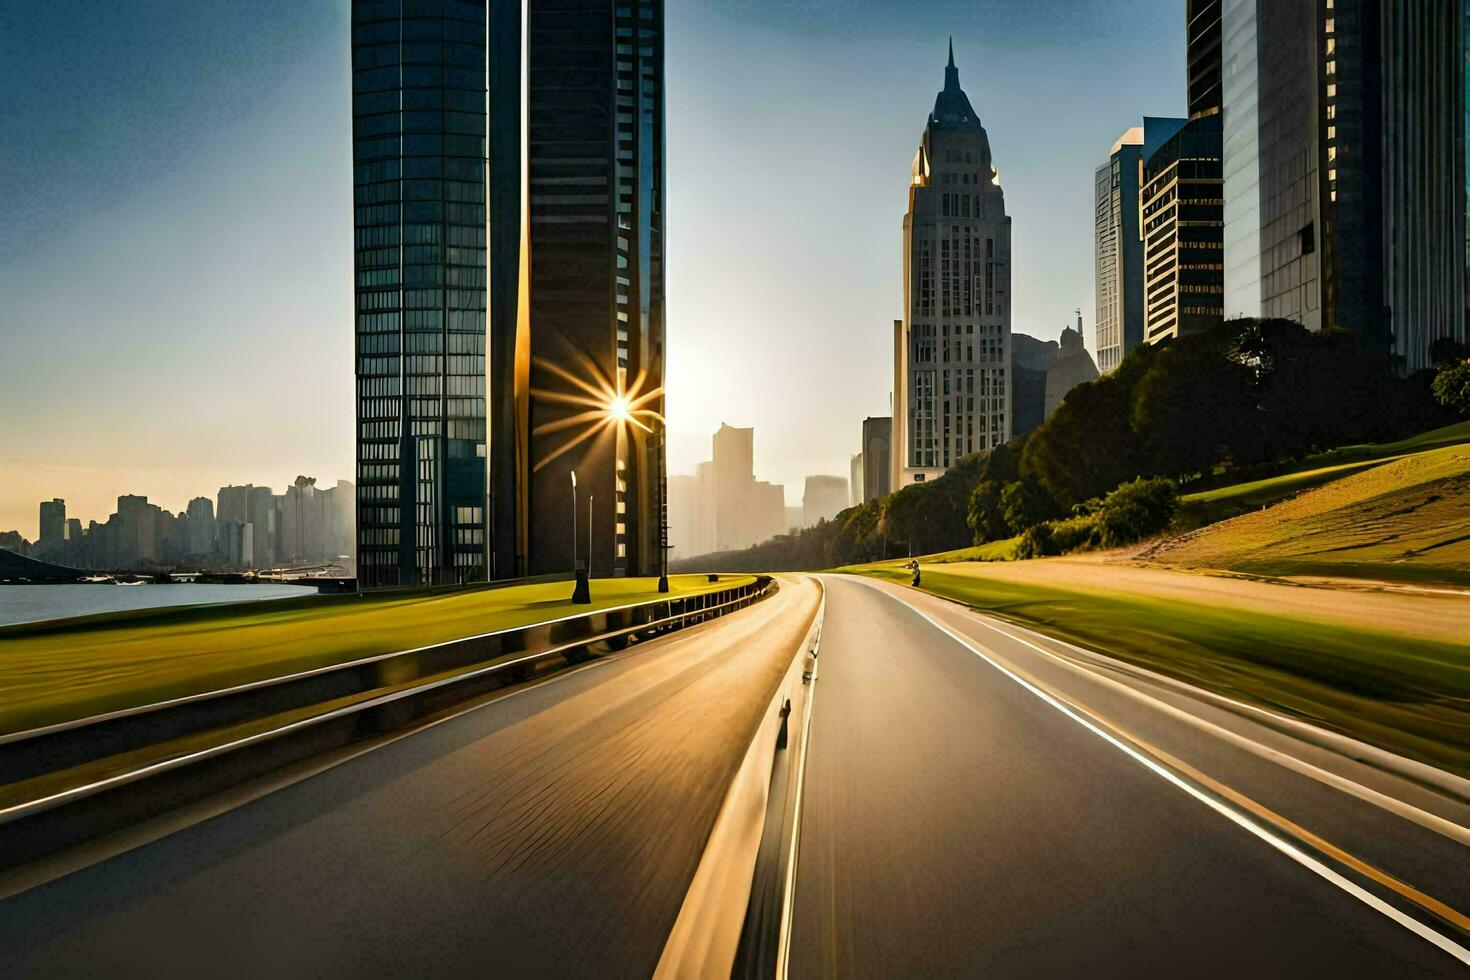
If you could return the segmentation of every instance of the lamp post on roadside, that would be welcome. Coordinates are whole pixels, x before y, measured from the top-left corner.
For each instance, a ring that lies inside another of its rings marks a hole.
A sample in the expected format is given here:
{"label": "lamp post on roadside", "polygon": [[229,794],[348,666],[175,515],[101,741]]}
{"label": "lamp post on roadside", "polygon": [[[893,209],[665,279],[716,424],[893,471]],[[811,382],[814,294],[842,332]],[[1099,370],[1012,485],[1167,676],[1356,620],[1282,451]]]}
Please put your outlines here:
{"label": "lamp post on roadside", "polygon": [[[591,604],[590,589],[587,571],[577,559],[577,501],[576,496],[577,484],[576,473],[574,469],[570,471],[573,522],[571,528],[572,559],[575,582],[571,601],[575,604]],[[589,495],[589,537],[590,535],[590,513],[591,499]],[[588,556],[590,560],[590,539]]]}
{"label": "lamp post on roadside", "polygon": [[665,469],[666,422],[660,417],[656,423],[658,427],[657,439],[658,518],[657,539],[660,573],[657,590],[661,595],[670,592],[667,567],[668,541],[667,508],[667,491]]}

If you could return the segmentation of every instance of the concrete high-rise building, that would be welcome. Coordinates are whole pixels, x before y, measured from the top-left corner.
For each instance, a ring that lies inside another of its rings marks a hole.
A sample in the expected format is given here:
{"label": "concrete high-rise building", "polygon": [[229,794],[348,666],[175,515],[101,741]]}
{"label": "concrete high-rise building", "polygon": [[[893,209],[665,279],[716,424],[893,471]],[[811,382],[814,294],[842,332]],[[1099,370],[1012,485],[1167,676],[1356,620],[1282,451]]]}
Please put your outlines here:
{"label": "concrete high-rise building", "polygon": [[862,503],[862,494],[864,483],[864,454],[861,452],[851,455],[849,471],[849,506],[856,506]]}
{"label": "concrete high-rise building", "polygon": [[708,553],[716,550],[716,483],[713,460],[697,463],[696,470],[696,478],[698,482],[698,519],[696,531],[699,550],[695,554]]}
{"label": "concrete high-rise building", "polygon": [[197,497],[190,500],[186,510],[189,532],[188,553],[195,557],[211,557],[215,550],[216,522],[213,503],[206,497]]}
{"label": "concrete high-rise building", "polygon": [[39,506],[39,536],[37,542],[38,548],[48,552],[62,547],[65,539],[66,513],[66,504],[62,498],[55,498],[49,501],[42,501]]}
{"label": "concrete high-rise building", "polygon": [[656,0],[530,0],[527,39],[527,180],[529,188],[528,331],[530,467],[525,496],[532,573],[566,568],[571,546],[567,514],[570,470],[576,470],[583,501],[595,500],[590,563],[595,574],[651,574],[658,568],[658,515],[662,462],[656,438],[637,425],[606,425],[575,445],[577,417],[605,406],[620,395],[661,416],[664,351],[664,3]]}
{"label": "concrete high-rise building", "polygon": [[714,550],[719,551],[744,548],[753,542],[750,507],[754,484],[753,455],[753,428],[737,428],[723,423],[712,439],[712,466],[714,509]]}
{"label": "concrete high-rise building", "polygon": [[896,486],[936,477],[962,456],[1003,444],[1011,435],[1011,390],[1007,374],[1010,327],[1010,223],[986,132],[959,82],[952,43],[943,86],[929,115],[912,168],[908,207],[904,220],[904,318],[895,328],[895,416],[901,444]]}
{"label": "concrete high-rise building", "polygon": [[804,525],[810,527],[823,520],[829,520],[848,507],[848,481],[845,477],[824,475],[815,475],[806,477],[802,505]]}
{"label": "concrete high-rise building", "polygon": [[1387,351],[1402,372],[1427,367],[1429,346],[1439,337],[1466,338],[1466,11],[1463,4],[1389,4],[1359,0],[1226,0],[1223,7],[1226,312],[1293,319],[1314,330],[1336,325],[1352,331],[1366,345]]}
{"label": "concrete high-rise building", "polygon": [[1144,182],[1140,191],[1141,233],[1143,237],[1144,342],[1153,343],[1211,328],[1223,320],[1223,207],[1220,147],[1220,115],[1218,111],[1188,119],[1144,118]]}
{"label": "concrete high-rise building", "polygon": [[1143,255],[1139,224],[1139,197],[1142,175],[1143,127],[1134,127],[1125,131],[1113,145],[1108,160],[1095,171],[1095,250],[1096,272],[1095,343],[1098,368],[1105,372],[1115,369],[1127,353],[1143,342]]}
{"label": "concrete high-rise building", "polygon": [[890,417],[869,417],[864,419],[862,426],[862,456],[864,461],[861,485],[852,493],[856,503],[868,503],[891,492],[890,470],[887,464],[892,452],[894,418]]}
{"label": "concrete high-rise building", "polygon": [[[390,0],[354,0],[352,14],[356,307],[358,578],[364,587],[464,582],[486,578],[486,309],[487,5],[462,3],[418,7]],[[261,568],[270,563],[268,518],[263,513],[246,518],[254,525],[251,561]]]}
{"label": "concrete high-rise building", "polygon": [[751,530],[751,545],[758,544],[768,540],[784,531],[785,515],[785,501],[784,486],[763,481],[753,483],[750,506]]}
{"label": "concrete high-rise building", "polygon": [[682,558],[705,554],[710,550],[704,545],[700,535],[700,478],[696,475],[672,475],[667,478],[669,539],[671,547],[670,558]]}
{"label": "concrete high-rise building", "polygon": [[155,563],[159,557],[158,515],[160,508],[150,503],[145,495],[122,495],[117,498],[117,510],[113,518],[117,525],[115,538],[116,546],[115,559],[119,567],[124,568]]}

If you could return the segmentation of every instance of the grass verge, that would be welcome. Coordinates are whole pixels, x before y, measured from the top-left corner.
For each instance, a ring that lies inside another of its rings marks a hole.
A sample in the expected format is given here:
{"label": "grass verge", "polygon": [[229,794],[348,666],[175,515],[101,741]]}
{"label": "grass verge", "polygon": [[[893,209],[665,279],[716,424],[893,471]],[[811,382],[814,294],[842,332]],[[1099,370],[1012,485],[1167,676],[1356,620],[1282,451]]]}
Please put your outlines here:
{"label": "grass verge", "polygon": [[1268,477],[1186,494],[1181,499],[1181,511],[1176,523],[1181,530],[1190,530],[1273,504],[1302,491],[1309,490],[1407,456],[1470,443],[1470,420],[1426,432],[1394,443],[1350,445],[1310,456],[1291,466],[1288,471]]}
{"label": "grass verge", "polygon": [[[1277,616],[1129,595],[1098,595],[947,572],[938,567],[923,568],[924,590],[966,603],[972,608],[1216,692],[1295,716],[1464,776],[1470,776],[1470,647],[1394,636],[1389,634]],[[857,567],[846,571],[907,583],[909,573],[890,567]]]}
{"label": "grass verge", "polygon": [[[0,735],[386,653],[658,598],[654,578],[594,579],[591,606],[570,604],[571,582],[398,595],[323,597],[137,612],[0,628]],[[753,580],[752,576],[723,576],[713,584],[703,575],[670,576],[672,598],[726,589]]]}

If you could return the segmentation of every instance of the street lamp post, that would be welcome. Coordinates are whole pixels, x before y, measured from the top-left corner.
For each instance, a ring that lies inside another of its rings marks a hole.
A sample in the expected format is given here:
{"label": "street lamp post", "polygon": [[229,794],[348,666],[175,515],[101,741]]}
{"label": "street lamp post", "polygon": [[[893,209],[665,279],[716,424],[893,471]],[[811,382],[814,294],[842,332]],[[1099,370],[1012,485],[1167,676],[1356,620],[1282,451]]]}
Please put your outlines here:
{"label": "street lamp post", "polygon": [[657,473],[659,497],[658,502],[658,541],[660,572],[657,590],[660,594],[670,592],[667,570],[668,537],[667,518],[667,493],[665,467],[666,422],[660,419],[657,423],[658,427],[657,458]]}
{"label": "street lamp post", "polygon": [[[577,559],[577,504],[576,495],[577,483],[575,470],[570,471],[573,519],[571,527],[572,558],[575,581],[572,602],[576,604],[591,604],[590,589],[587,571]],[[589,536],[590,534],[590,509],[591,501],[589,496]],[[590,560],[590,539],[588,556]]]}

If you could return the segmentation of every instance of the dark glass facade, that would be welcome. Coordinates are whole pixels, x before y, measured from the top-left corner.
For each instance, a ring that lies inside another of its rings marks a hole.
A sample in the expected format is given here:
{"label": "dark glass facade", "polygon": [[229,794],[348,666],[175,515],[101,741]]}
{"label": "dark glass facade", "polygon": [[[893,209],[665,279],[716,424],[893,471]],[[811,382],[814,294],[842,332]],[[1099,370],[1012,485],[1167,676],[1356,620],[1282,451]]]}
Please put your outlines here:
{"label": "dark glass facade", "polygon": [[[1461,5],[1382,4],[1365,0],[1256,0],[1259,113],[1260,278],[1263,315],[1295,319],[1313,330],[1333,326],[1350,329],[1365,345],[1386,351],[1401,371],[1428,367],[1428,350],[1435,338],[1466,336],[1465,15]],[[1240,262],[1233,237],[1228,262]]]}
{"label": "dark glass facade", "polygon": [[[664,17],[662,0],[535,0],[529,6],[528,39],[527,156],[529,200],[529,468],[526,499],[531,574],[561,571],[571,567],[574,533],[570,471],[577,472],[579,556],[585,557],[595,575],[650,574],[655,570],[662,475],[657,419],[644,422],[649,426],[600,424],[595,417],[619,391],[633,398],[662,388],[664,331]],[[636,406],[662,415],[660,394]]]}
{"label": "dark glass facade", "polygon": [[487,575],[486,299],[487,295],[486,187],[487,7],[483,0],[355,0],[352,8],[358,537],[358,577],[363,588],[482,581]]}

